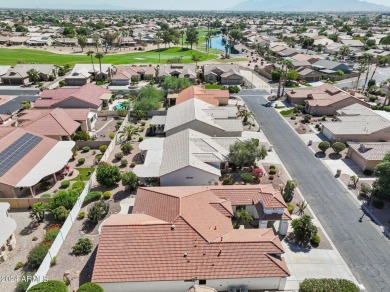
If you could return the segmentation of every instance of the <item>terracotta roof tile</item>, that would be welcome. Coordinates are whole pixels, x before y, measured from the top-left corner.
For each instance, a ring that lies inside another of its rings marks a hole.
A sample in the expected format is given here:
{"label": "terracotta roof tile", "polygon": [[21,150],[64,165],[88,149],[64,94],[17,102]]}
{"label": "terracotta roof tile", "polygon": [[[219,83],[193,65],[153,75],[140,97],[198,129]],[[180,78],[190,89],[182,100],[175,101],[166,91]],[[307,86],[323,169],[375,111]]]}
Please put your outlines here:
{"label": "terracotta roof tile", "polygon": [[191,86],[181,91],[176,99],[176,104],[179,104],[190,99],[195,98],[199,99],[212,105],[216,106],[220,105],[220,100],[228,100],[230,95],[228,90],[223,90],[215,89],[207,90],[202,88],[198,86]]}

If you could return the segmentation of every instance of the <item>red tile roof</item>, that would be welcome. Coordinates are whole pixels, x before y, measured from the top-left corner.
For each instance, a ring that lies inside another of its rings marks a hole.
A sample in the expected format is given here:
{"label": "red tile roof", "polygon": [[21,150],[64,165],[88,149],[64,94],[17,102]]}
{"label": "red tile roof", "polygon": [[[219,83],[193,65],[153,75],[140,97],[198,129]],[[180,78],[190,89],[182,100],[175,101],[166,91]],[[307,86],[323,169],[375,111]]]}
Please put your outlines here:
{"label": "red tile roof", "polygon": [[227,104],[227,100],[228,100],[230,95],[228,90],[213,89],[207,90],[202,88],[198,86],[190,86],[179,93],[177,98],[176,100],[176,104],[179,104],[195,97],[196,98],[213,105],[216,106],[220,105],[220,101],[221,99],[225,99]]}
{"label": "red tile roof", "polygon": [[[277,235],[270,229],[233,229],[231,220],[214,207],[215,203],[226,204],[212,192],[214,187],[168,187],[170,188],[140,188],[137,194],[133,214],[113,215],[103,225],[93,272],[92,281],[97,283],[108,282],[124,282],[178,280],[235,278],[286,277],[290,275],[286,263],[275,255],[283,254],[283,249]],[[226,187],[215,187],[220,190]]]}

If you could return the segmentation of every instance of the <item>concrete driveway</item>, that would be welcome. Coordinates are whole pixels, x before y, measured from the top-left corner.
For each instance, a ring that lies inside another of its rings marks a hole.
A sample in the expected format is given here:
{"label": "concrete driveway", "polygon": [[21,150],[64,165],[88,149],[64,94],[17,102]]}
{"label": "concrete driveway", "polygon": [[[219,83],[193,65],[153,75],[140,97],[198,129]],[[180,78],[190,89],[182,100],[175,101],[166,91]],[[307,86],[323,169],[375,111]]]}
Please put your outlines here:
{"label": "concrete driveway", "polygon": [[254,114],[257,121],[292,177],[297,181],[301,191],[330,237],[359,282],[363,284],[368,291],[390,291],[390,242],[382,233],[379,227],[374,224],[366,215],[360,223],[359,219],[363,213],[358,203],[351,197],[346,189],[314,155],[290,127],[285,123],[280,115],[272,108],[261,106],[268,101],[256,91],[245,90],[239,93],[248,107]]}
{"label": "concrete driveway", "polygon": [[262,89],[270,90],[272,87],[266,82],[260,78],[251,71],[244,70],[240,70],[240,74],[247,80],[253,84],[255,88]]}

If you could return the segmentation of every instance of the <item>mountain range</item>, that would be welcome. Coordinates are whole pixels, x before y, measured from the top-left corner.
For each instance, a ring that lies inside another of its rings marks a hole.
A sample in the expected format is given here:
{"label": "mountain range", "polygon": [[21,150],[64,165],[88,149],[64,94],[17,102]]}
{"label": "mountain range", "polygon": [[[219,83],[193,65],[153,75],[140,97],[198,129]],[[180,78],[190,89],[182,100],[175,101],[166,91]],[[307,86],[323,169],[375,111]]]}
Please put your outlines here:
{"label": "mountain range", "polygon": [[231,11],[264,11],[268,12],[273,11],[300,12],[338,12],[353,11],[357,12],[362,11],[390,11],[390,7],[388,6],[380,5],[357,0],[247,0],[236,5],[230,8]]}

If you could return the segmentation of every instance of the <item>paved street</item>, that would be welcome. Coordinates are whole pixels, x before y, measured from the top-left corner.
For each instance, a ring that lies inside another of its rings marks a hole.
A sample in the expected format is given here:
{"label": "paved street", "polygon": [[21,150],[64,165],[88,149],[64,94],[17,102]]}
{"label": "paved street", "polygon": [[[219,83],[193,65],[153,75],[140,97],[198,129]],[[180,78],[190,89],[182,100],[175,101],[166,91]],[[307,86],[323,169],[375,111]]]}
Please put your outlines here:
{"label": "paved street", "polygon": [[[378,84],[390,78],[390,69],[388,68],[384,68],[378,67],[378,68],[375,75],[373,79],[375,79],[377,84]],[[348,88],[352,88],[356,87],[357,82],[357,78],[353,78],[346,80],[342,80],[336,83],[336,87],[342,88],[346,87]],[[359,87],[361,88],[364,84],[366,77],[366,73],[363,73],[359,81]],[[371,77],[372,73],[369,74],[369,80]],[[374,69],[374,65],[372,69],[373,71]]]}
{"label": "paved street", "polygon": [[290,127],[285,123],[280,115],[272,108],[261,106],[267,102],[263,95],[268,94],[263,90],[244,90],[239,93],[249,108],[254,114],[262,130],[270,141],[292,177],[296,180],[301,191],[336,246],[342,255],[359,282],[365,286],[367,291],[390,291],[390,242],[381,232],[379,228],[365,215],[361,224],[359,220],[363,213],[358,203],[352,198],[344,187],[338,182],[324,165],[314,155]]}
{"label": "paved street", "polygon": [[2,85],[1,87],[0,85],[0,95],[8,95],[12,96],[23,95],[32,95],[39,94],[40,92],[40,90],[36,88],[22,88],[18,86],[6,86]]}

